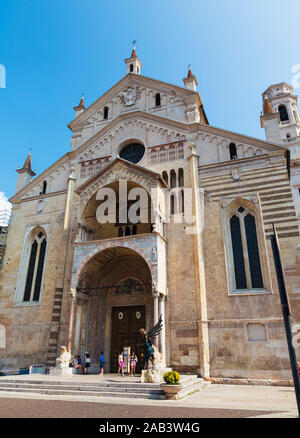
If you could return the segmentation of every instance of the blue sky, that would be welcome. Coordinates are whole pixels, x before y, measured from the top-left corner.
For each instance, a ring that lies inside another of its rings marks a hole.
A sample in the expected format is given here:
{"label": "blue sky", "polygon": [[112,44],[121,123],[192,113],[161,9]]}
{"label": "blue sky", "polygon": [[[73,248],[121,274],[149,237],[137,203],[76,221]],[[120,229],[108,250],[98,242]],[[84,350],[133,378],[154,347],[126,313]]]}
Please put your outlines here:
{"label": "blue sky", "polygon": [[300,0],[204,0],[153,0],[149,1],[117,0],[109,2],[98,0],[0,0],[0,63],[6,67],[6,88],[0,88],[0,145],[1,149],[0,174],[0,191],[9,197],[14,194],[16,179],[16,168],[23,165],[30,148],[32,148],[32,166],[39,174],[70,149],[71,133],[66,125],[74,118],[73,106],[79,103],[81,93],[85,93],[85,101],[88,106],[125,75],[124,58],[130,56],[132,39],[138,40],[136,50],[143,64],[142,74],[164,81],[183,86],[182,79],[187,72],[187,65],[191,63],[193,73],[197,76],[200,92],[210,124],[233,131],[264,139],[264,132],[260,127],[261,93],[271,84],[283,81],[291,83],[293,76],[291,70],[293,65],[300,64],[300,28],[299,24]]}

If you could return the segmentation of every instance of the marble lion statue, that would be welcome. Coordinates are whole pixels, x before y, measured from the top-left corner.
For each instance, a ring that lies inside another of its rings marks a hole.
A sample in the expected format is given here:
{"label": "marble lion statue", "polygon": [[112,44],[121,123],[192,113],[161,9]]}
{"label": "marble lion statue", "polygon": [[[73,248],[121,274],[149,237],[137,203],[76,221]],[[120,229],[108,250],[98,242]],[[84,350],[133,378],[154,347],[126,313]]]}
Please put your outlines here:
{"label": "marble lion statue", "polygon": [[56,359],[56,367],[59,368],[69,368],[69,364],[71,359],[71,353],[66,350],[68,349],[64,346],[61,346],[61,352],[60,357]]}

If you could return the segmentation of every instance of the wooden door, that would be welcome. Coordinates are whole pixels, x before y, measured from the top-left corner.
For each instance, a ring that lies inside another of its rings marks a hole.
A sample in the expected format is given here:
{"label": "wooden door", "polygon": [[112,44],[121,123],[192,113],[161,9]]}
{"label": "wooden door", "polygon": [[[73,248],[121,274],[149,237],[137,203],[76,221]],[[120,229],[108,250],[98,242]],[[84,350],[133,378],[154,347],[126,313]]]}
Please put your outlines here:
{"label": "wooden door", "polygon": [[124,306],[120,307],[112,307],[112,332],[111,355],[111,372],[118,372],[118,356],[124,347],[130,347],[132,353],[134,351],[138,359],[136,370],[138,374],[143,368],[143,347],[141,344],[141,340],[139,332],[139,328],[145,328],[146,320],[146,306]]}

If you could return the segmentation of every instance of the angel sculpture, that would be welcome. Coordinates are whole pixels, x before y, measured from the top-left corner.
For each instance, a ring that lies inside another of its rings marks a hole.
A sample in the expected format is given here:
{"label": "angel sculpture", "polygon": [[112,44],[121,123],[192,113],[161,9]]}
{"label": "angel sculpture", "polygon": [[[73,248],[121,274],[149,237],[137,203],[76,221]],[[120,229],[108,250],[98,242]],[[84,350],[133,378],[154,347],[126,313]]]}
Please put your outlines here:
{"label": "angel sculpture", "polygon": [[163,326],[162,319],[162,315],[160,315],[159,320],[156,325],[147,332],[146,331],[145,329],[141,328],[139,331],[141,335],[143,338],[144,352],[145,364],[144,369],[148,369],[149,363],[150,360],[153,366],[155,358],[155,353],[154,348],[156,348],[155,346],[153,347],[154,340],[157,335],[161,332]]}

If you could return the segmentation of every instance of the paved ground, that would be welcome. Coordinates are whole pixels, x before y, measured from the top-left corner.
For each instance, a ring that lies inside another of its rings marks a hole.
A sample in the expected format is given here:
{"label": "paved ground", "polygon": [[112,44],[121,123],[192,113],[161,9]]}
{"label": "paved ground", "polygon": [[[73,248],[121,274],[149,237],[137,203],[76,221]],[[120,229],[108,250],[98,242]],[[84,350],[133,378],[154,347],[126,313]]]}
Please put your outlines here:
{"label": "paved ground", "polygon": [[[229,385],[211,385],[181,400],[175,401],[115,398],[88,396],[52,395],[45,395],[4,392],[0,392],[0,417],[4,418],[29,417],[33,416],[45,418],[56,417],[73,418],[77,417],[94,418],[113,418],[117,417],[132,418],[150,417],[155,418],[225,418],[252,417],[294,418],[298,416],[294,389],[290,387]],[[98,381],[103,378],[97,376],[75,376],[90,381]],[[124,380],[137,381],[131,377],[119,377],[120,381]],[[108,380],[113,377],[106,375],[104,379]],[[38,379],[38,376],[32,376],[33,379]],[[53,376],[47,376],[50,380]]]}
{"label": "paved ground", "polygon": [[273,413],[270,411],[260,411],[232,409],[197,408],[177,406],[155,406],[154,403],[150,406],[120,404],[117,402],[113,404],[109,403],[93,402],[81,401],[83,402],[51,400],[42,400],[18,398],[0,398],[1,405],[0,418],[101,418],[200,418],[242,418]]}

